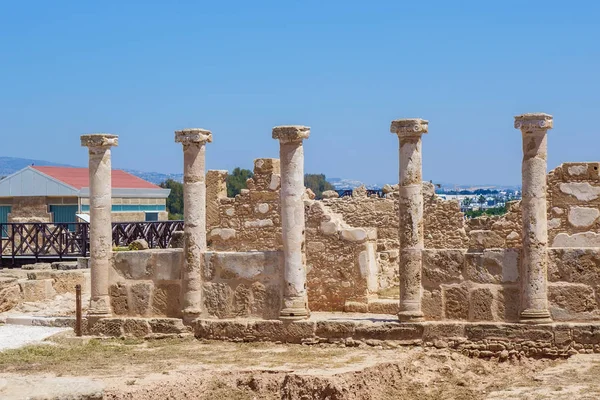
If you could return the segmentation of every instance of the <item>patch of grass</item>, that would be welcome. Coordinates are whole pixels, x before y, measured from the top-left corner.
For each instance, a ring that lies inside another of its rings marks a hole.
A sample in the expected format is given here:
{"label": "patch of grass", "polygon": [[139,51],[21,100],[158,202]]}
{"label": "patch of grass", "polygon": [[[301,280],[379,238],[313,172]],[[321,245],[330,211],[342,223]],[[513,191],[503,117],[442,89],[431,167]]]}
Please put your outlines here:
{"label": "patch of grass", "polygon": [[391,298],[395,299],[399,298],[399,287],[397,286],[391,286],[393,287],[388,287],[379,291],[377,295],[381,298]]}
{"label": "patch of grass", "polygon": [[0,353],[0,372],[10,372],[27,373],[48,372],[79,376],[92,373],[96,375],[110,375],[124,368],[134,371],[142,371],[163,373],[174,370],[180,365],[202,365],[223,366],[234,365],[241,368],[262,366],[277,367],[286,366],[314,368],[321,367],[337,367],[362,361],[362,357],[340,348],[319,348],[297,345],[275,345],[268,343],[199,342],[193,338],[177,338],[149,341],[137,339],[113,339],[81,341],[58,337],[47,343],[28,346]]}

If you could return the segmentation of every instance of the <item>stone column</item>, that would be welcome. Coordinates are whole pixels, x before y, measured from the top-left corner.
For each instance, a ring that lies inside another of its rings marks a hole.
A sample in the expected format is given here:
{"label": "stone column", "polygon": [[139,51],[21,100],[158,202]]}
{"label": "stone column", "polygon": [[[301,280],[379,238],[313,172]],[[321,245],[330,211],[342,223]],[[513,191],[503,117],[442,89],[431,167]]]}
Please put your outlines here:
{"label": "stone column", "polygon": [[90,214],[89,236],[90,244],[91,292],[90,304],[88,315],[95,317],[109,317],[112,313],[109,294],[109,276],[110,260],[112,253],[112,230],[111,217],[112,203],[111,164],[111,146],[118,146],[118,136],[109,134],[90,134],[81,136],[81,145],[87,147],[89,151],[89,180]]}
{"label": "stone column", "polygon": [[522,224],[523,250],[521,308],[520,321],[530,323],[544,323],[552,321],[548,308],[547,291],[547,245],[548,239],[547,220],[546,185],[547,155],[547,131],[553,127],[553,119],[551,115],[539,113],[516,116],[514,126],[522,131],[523,150],[522,173]]}
{"label": "stone column", "polygon": [[212,132],[202,129],[187,129],[175,132],[175,142],[182,143],[184,154],[184,259],[184,266],[182,279],[183,305],[182,311],[184,322],[189,323],[200,316],[202,309],[202,258],[207,249],[206,236],[206,195],[205,172],[205,144],[212,142]]}
{"label": "stone column", "polygon": [[302,141],[310,136],[310,128],[302,126],[279,126],[272,129],[272,138],[280,140],[280,157],[281,179],[280,199],[283,246],[285,264],[284,269],[284,289],[282,310],[280,312],[280,319],[295,320],[308,318],[310,313],[308,307],[306,276],[305,240],[305,219],[303,195],[305,190],[304,181],[304,155]]}
{"label": "stone column", "polygon": [[400,300],[398,317],[400,321],[406,321],[415,322],[423,320],[423,314],[421,310],[421,302],[422,286],[421,282],[422,268],[422,252],[424,248],[423,213],[421,136],[428,131],[428,121],[420,119],[402,119],[392,121],[390,132],[397,134],[399,141],[399,239],[400,251],[399,264]]}

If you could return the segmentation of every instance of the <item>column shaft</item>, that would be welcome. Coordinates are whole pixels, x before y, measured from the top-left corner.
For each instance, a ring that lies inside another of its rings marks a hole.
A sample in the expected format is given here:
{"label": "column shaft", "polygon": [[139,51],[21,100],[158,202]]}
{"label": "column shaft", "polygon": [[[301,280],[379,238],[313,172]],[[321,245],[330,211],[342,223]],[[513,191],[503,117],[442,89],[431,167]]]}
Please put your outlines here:
{"label": "column shaft", "polygon": [[279,318],[292,320],[308,318],[309,312],[308,305],[305,249],[305,218],[303,194],[305,190],[304,183],[304,154],[302,140],[309,136],[309,127],[277,127],[273,129],[273,137],[280,140],[281,187],[280,192],[282,233],[284,260],[284,280],[283,303]]}
{"label": "column shaft", "polygon": [[304,159],[302,143],[282,144],[280,149],[281,169],[281,214],[284,257],[285,261],[284,276],[284,309],[294,310],[298,309],[302,310],[307,309],[307,296],[306,273],[304,246],[304,232],[305,226],[304,203],[302,197],[304,190],[304,174],[303,169]]}
{"label": "column shaft", "polygon": [[184,322],[189,323],[201,316],[203,305],[203,278],[202,271],[204,254],[207,250],[206,233],[206,194],[205,171],[205,151],[207,142],[212,142],[212,132],[201,129],[187,129],[175,132],[175,141],[183,144],[184,160],[184,185],[183,189],[184,201],[184,265],[182,277],[183,306],[182,311]]}
{"label": "column shaft", "polygon": [[192,143],[184,146],[184,185],[183,189],[184,199],[184,249],[185,255],[183,279],[183,310],[184,316],[193,318],[200,315],[202,308],[202,257],[207,248],[206,239],[206,219],[205,215],[206,205],[205,164],[205,144]]}
{"label": "column shaft", "polygon": [[421,136],[415,137],[405,137],[400,139],[399,198],[399,232],[400,252],[399,269],[400,291],[400,308],[399,319],[404,320],[417,320],[422,318],[421,305],[421,286],[422,252],[424,247],[423,220],[422,180],[421,165]]}
{"label": "column shaft", "polygon": [[531,323],[541,323],[550,321],[547,296],[547,249],[548,243],[547,220],[546,185],[547,153],[547,133],[548,125],[545,118],[534,115],[529,117],[525,116],[517,117],[517,121],[521,118],[519,127],[522,129],[523,148],[522,175],[522,199],[523,261],[521,321]]}
{"label": "column shaft", "polygon": [[118,144],[117,136],[113,135],[95,134],[81,136],[82,145],[89,148],[89,179],[90,201],[90,223],[89,227],[91,284],[91,291],[90,306],[88,312],[89,316],[106,317],[112,315],[109,292],[109,277],[110,259],[112,255],[112,233],[111,212],[112,208],[111,159],[111,146]]}
{"label": "column shaft", "polygon": [[428,122],[420,119],[394,120],[390,131],[397,134],[399,139],[399,223],[398,230],[400,255],[399,262],[400,303],[398,317],[400,321],[423,321],[423,315],[421,308],[422,282],[422,254],[424,247],[423,214],[421,137],[423,133],[427,133]]}

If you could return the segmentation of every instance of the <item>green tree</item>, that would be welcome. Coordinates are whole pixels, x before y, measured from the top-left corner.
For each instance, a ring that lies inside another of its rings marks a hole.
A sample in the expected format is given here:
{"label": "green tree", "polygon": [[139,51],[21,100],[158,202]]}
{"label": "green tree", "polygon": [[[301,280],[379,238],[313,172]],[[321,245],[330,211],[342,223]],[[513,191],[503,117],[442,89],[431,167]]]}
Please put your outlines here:
{"label": "green tree", "polygon": [[478,203],[482,206],[486,203],[486,198],[482,195],[480,195],[478,199]]}
{"label": "green tree", "polygon": [[167,189],[172,189],[167,199],[166,206],[167,204],[167,210],[169,214],[169,220],[179,220],[183,219],[184,206],[183,195],[183,184],[172,179],[168,179],[160,184],[160,187]]}
{"label": "green tree", "polygon": [[325,174],[305,174],[304,179],[304,185],[315,193],[317,199],[321,199],[323,191],[331,190],[335,190],[334,186],[328,182],[327,182]]}
{"label": "green tree", "polygon": [[246,182],[248,179],[253,177],[253,173],[249,170],[236,167],[231,174],[228,174],[226,184],[227,182],[227,191],[228,197],[234,197],[241,192],[241,189],[245,189],[247,187]]}

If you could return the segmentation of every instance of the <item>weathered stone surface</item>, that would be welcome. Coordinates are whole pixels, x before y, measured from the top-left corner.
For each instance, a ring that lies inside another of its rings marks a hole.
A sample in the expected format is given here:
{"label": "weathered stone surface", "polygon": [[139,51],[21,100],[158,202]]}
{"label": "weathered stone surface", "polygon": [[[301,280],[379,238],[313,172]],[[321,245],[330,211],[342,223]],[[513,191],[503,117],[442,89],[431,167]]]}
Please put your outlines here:
{"label": "weathered stone surface", "polygon": [[505,286],[498,289],[497,311],[498,319],[511,322],[512,321],[518,321],[520,309],[520,288],[516,286]]}
{"label": "weathered stone surface", "polygon": [[250,305],[250,314],[267,319],[277,318],[281,304],[281,288],[278,286],[266,286],[259,282],[254,282],[251,287],[252,297],[252,301]]}
{"label": "weathered stone surface", "polygon": [[135,251],[142,250],[148,250],[149,246],[146,240],[142,239],[138,239],[136,240],[135,240],[128,246],[130,251],[131,250]]}
{"label": "weathered stone surface", "polygon": [[462,272],[465,261],[465,250],[449,250],[444,249],[436,250],[428,250],[423,251],[423,279],[422,277],[423,286],[427,288],[438,288],[441,283],[447,284],[462,281]]}
{"label": "weathered stone surface", "polygon": [[559,186],[561,192],[574,197],[575,198],[580,201],[592,201],[597,199],[600,195],[600,187],[591,185],[589,182],[569,182],[567,183],[561,183]]}
{"label": "weathered stone surface", "polygon": [[139,318],[126,318],[123,323],[122,329],[124,336],[129,336],[141,338],[151,333],[151,328],[148,320]]}
{"label": "weathered stone surface", "polygon": [[470,238],[469,247],[473,249],[501,248],[505,245],[504,239],[495,232],[491,230],[472,230],[469,234]]}
{"label": "weathered stone surface", "polygon": [[262,275],[267,276],[281,276],[283,261],[282,252],[260,252],[207,252],[205,255],[205,276],[210,277],[214,275],[218,276],[223,279],[254,279]]}
{"label": "weathered stone surface", "polygon": [[181,270],[183,266],[183,251],[172,249],[165,249],[163,250],[154,250],[152,251],[154,267],[153,268],[154,273],[153,280],[173,280],[178,281],[182,279]]}
{"label": "weathered stone surface", "polygon": [[[350,312],[367,312],[375,314],[382,314],[397,315],[399,311],[399,299],[373,299],[368,301],[368,310],[364,311],[360,311],[362,303],[358,303],[358,306],[353,309],[345,309],[345,311]],[[352,302],[347,302],[346,304],[347,306]]]}
{"label": "weathered stone surface", "polygon": [[227,228],[216,228],[211,230],[209,235],[209,239],[212,240],[218,239],[219,240],[226,241],[235,238],[236,234],[236,230],[235,229]]}
{"label": "weathered stone surface", "polygon": [[182,320],[177,318],[152,318],[148,320],[152,333],[159,334],[177,334],[186,333],[190,330],[184,325]]}
{"label": "weathered stone surface", "polygon": [[79,264],[78,262],[60,261],[58,262],[54,262],[51,264],[51,268],[55,270],[72,270],[77,269],[79,268]]}
{"label": "weathered stone surface", "polygon": [[53,287],[53,279],[44,279],[42,280],[28,280],[19,282],[20,287],[23,301],[28,302],[34,302],[41,301],[53,298],[56,293]]}
{"label": "weathered stone surface", "polygon": [[111,301],[111,305],[114,315],[129,315],[128,294],[127,287],[125,283],[118,283],[110,286],[109,289],[109,293]]}
{"label": "weathered stone surface", "polygon": [[77,271],[58,271],[51,275],[54,282],[53,281],[53,286],[57,294],[70,293],[75,293],[76,289],[75,290],[76,285],[81,285],[82,288],[85,288],[86,278],[83,272]]}
{"label": "weathered stone surface", "polygon": [[332,190],[327,190],[323,192],[322,193],[322,198],[325,199],[335,198],[339,198],[339,195],[336,191]]}
{"label": "weathered stone surface", "polygon": [[423,331],[423,341],[429,341],[431,342],[435,340],[444,339],[464,338],[466,336],[465,329],[465,325],[460,323],[425,323]]}
{"label": "weathered stone surface", "polygon": [[340,231],[340,237],[344,240],[355,242],[363,242],[367,239],[368,235],[366,230],[361,228],[345,228]]}
{"label": "weathered stone surface", "polygon": [[577,228],[587,228],[592,226],[596,221],[600,215],[600,210],[597,208],[588,207],[574,206],[569,209],[568,220],[571,225]]}
{"label": "weathered stone surface", "polygon": [[35,263],[33,264],[26,264],[21,267],[21,269],[26,270],[47,270],[52,269],[52,264],[50,263]]}
{"label": "weathered stone surface", "polygon": [[92,335],[101,336],[118,337],[123,336],[123,326],[126,319],[120,318],[101,318],[96,321],[90,326],[88,326],[89,332]]}
{"label": "weathered stone surface", "polygon": [[445,306],[445,317],[448,319],[467,320],[469,315],[469,298],[468,291],[466,287],[454,285],[455,286],[442,286]]}
{"label": "weathered stone surface", "polygon": [[[600,314],[596,313],[598,305],[595,298],[594,290],[589,286],[582,284],[575,284],[559,283],[549,285],[549,296],[550,310],[554,320],[572,320],[576,318],[581,320],[590,319],[600,319]],[[595,315],[590,313],[596,311]]]}
{"label": "weathered stone surface", "polygon": [[464,275],[465,279],[478,283],[493,283],[514,282],[518,281],[519,275],[519,254],[517,250],[513,249],[487,249],[480,253],[467,253],[465,256],[465,266]]}
{"label": "weathered stone surface", "polygon": [[124,251],[122,252],[114,252],[112,260],[113,266],[118,273],[126,279],[144,279],[148,280],[153,278],[153,262],[152,251]]}
{"label": "weathered stone surface", "polygon": [[9,310],[16,306],[19,302],[21,297],[19,284],[17,283],[17,279],[13,278],[6,278],[2,277],[0,280],[0,312],[4,312]]}
{"label": "weathered stone surface", "polygon": [[139,316],[147,316],[151,315],[152,311],[151,306],[151,298],[154,287],[153,282],[145,282],[137,282],[132,284],[129,289],[130,291],[130,295],[129,310],[132,315]]}
{"label": "weathered stone surface", "polygon": [[204,292],[204,306],[207,313],[211,316],[221,318],[226,318],[232,316],[233,289],[227,283],[214,283],[208,282],[203,284]]}
{"label": "weathered stone surface", "polygon": [[252,292],[249,286],[244,284],[240,284],[235,288],[233,296],[233,312],[236,317],[248,317],[251,313],[251,308],[253,301]]}
{"label": "weathered stone surface", "polygon": [[490,321],[495,319],[492,311],[492,305],[494,298],[490,288],[476,288],[470,292],[470,297],[469,302],[470,304],[469,321]]}
{"label": "weathered stone surface", "polygon": [[561,281],[571,283],[582,283],[590,285],[600,285],[600,252],[594,249],[576,248],[550,248],[548,254],[549,261],[548,266],[548,273],[549,281],[556,282]]}
{"label": "weathered stone surface", "polygon": [[174,231],[172,234],[170,243],[170,247],[173,248],[183,248],[184,246],[185,239],[184,238],[184,232],[182,231]]}
{"label": "weathered stone surface", "polygon": [[424,314],[426,320],[439,320],[443,319],[443,315],[444,311],[442,300],[442,294],[441,290],[424,290],[422,296],[422,310]]}
{"label": "weathered stone surface", "polygon": [[575,248],[596,247],[600,247],[600,234],[595,232],[582,232],[578,233],[571,234],[565,233],[560,233],[556,235],[552,243],[552,247],[561,248],[565,247],[568,248],[570,247]]}
{"label": "weathered stone surface", "polygon": [[155,285],[152,301],[152,314],[156,316],[163,316],[171,318],[176,318],[181,316],[181,298],[182,296],[180,283],[161,283]]}

